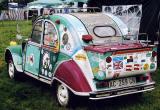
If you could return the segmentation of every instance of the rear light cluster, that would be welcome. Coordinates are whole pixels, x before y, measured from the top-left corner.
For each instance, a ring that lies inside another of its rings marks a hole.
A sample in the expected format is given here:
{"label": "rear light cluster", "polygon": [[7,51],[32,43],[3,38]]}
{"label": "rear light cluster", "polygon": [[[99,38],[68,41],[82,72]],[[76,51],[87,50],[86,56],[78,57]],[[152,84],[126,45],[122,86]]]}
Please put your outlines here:
{"label": "rear light cluster", "polygon": [[137,77],[137,82],[140,82],[148,80],[150,78],[147,76],[140,76],[142,77]]}
{"label": "rear light cluster", "polygon": [[97,88],[100,88],[109,87],[108,82],[98,82],[96,85]]}
{"label": "rear light cluster", "polygon": [[91,35],[83,35],[82,38],[83,41],[87,43],[90,41],[92,41],[92,39],[93,39]]}
{"label": "rear light cluster", "polygon": [[157,52],[153,51],[152,53],[152,57],[155,57],[157,54]]}

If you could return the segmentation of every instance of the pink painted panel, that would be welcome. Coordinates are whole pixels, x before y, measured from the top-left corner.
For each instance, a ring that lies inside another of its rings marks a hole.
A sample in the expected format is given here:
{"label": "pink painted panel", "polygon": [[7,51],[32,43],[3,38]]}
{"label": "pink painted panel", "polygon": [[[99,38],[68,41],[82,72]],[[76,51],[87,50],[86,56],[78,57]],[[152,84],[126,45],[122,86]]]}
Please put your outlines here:
{"label": "pink painted panel", "polygon": [[62,81],[75,91],[78,92],[91,92],[91,89],[86,79],[81,70],[76,63],[72,60],[68,61],[66,61],[60,64],[58,68],[55,73],[55,77],[61,80]]}
{"label": "pink painted panel", "polygon": [[101,53],[109,52],[110,51],[114,51],[126,49],[143,48],[141,47],[143,46],[139,43],[133,43],[129,44],[121,44],[117,45],[105,46],[84,46],[84,50],[89,50]]}

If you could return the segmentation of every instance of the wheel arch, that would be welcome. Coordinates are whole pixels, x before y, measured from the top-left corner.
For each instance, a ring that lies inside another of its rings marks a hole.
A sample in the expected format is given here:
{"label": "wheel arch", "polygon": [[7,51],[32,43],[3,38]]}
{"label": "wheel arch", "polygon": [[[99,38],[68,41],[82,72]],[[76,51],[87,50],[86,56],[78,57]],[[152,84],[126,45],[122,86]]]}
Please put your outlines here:
{"label": "wheel arch", "polygon": [[11,51],[8,49],[6,49],[5,54],[5,60],[7,64],[9,61],[9,60],[13,60],[12,57]]}
{"label": "wheel arch", "polygon": [[19,72],[23,72],[22,69],[22,57],[21,46],[11,46],[7,48],[5,52],[5,60],[7,64],[9,61],[9,60],[13,60],[14,65],[17,71]]}
{"label": "wheel arch", "polygon": [[57,68],[54,74],[51,84],[53,86],[55,86],[55,84],[60,83],[64,84],[68,89],[76,95],[87,96],[89,95],[89,92],[91,92],[91,89],[89,84],[82,72],[80,68],[78,66],[73,60],[69,60],[69,61],[62,62]]}

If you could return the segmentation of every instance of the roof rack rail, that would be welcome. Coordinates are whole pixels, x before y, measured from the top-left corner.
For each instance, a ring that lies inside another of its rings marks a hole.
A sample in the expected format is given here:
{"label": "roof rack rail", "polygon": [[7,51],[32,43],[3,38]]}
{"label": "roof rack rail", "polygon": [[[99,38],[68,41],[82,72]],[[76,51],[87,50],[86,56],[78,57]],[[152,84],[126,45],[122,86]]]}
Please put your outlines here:
{"label": "roof rack rail", "polygon": [[[101,12],[101,9],[98,7],[85,7],[87,8],[80,7],[76,8],[72,7],[65,7],[63,8],[52,8],[50,9],[50,13],[48,14],[61,13],[73,13],[82,12],[87,13],[85,12],[89,13],[92,12],[90,13]],[[58,10],[64,10],[64,12],[58,12]],[[54,13],[51,12],[52,10],[53,12]]]}

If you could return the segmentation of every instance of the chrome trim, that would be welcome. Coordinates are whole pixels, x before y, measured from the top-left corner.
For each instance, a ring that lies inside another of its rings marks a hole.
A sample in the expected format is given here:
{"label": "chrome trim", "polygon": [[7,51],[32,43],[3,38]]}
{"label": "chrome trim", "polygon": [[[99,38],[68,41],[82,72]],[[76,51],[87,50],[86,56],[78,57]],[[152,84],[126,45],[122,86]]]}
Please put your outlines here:
{"label": "chrome trim", "polygon": [[38,75],[43,78],[51,81],[51,79],[42,75]]}
{"label": "chrome trim", "polygon": [[142,92],[151,91],[154,89],[155,89],[155,82],[151,82],[153,83],[145,84],[141,84],[134,86],[126,87],[115,89],[104,90],[104,91],[91,92],[90,95],[89,99],[91,100],[95,100],[104,99],[116,97],[126,95],[138,93]]}
{"label": "chrome trim", "polygon": [[24,71],[25,74],[36,79],[48,84],[51,84],[51,81],[47,80],[43,78],[38,77],[38,76],[31,73],[27,71]]}
{"label": "chrome trim", "polygon": [[55,77],[54,76],[53,80],[56,80],[61,83],[65,85],[70,91],[76,95],[81,96],[89,96],[89,92],[77,92],[75,91],[66,84],[59,79]]}
{"label": "chrome trim", "polygon": [[151,91],[155,89],[153,88],[151,89],[149,89],[140,91],[127,93],[119,95],[110,96],[97,98],[90,98],[92,97],[88,98],[91,100],[95,100],[106,99],[116,97],[127,95],[132,94],[144,92]]}

